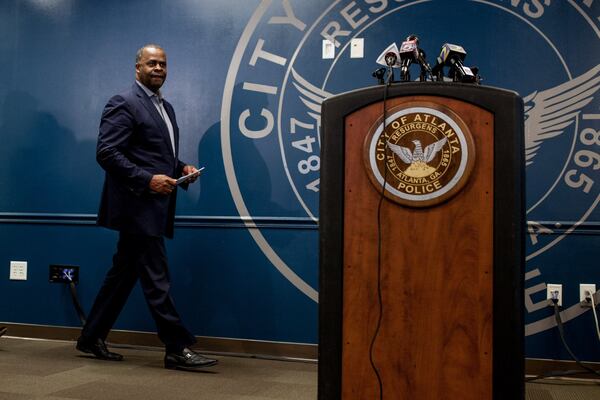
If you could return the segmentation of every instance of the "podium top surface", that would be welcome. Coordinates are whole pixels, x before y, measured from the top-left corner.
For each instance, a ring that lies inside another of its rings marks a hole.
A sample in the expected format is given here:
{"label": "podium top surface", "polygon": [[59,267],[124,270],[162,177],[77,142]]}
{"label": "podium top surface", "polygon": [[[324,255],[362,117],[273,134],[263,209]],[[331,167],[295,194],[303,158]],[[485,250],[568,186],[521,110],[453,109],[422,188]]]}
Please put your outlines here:
{"label": "podium top surface", "polygon": [[[523,108],[523,101],[517,92],[489,86],[448,82],[402,82],[389,85],[387,89],[387,99],[402,96],[414,96],[425,95],[452,98],[465,101],[474,104],[491,111],[513,106]],[[384,96],[385,85],[377,85],[346,92],[332,96],[324,100],[323,105],[324,109],[338,113],[346,114],[375,102],[382,101]]]}

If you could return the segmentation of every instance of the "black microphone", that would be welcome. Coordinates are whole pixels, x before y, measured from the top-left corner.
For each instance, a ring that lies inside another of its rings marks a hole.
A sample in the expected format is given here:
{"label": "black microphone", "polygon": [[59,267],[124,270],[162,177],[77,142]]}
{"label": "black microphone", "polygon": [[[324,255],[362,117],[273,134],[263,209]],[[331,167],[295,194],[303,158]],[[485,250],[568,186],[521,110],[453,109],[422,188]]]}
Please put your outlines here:
{"label": "black microphone", "polygon": [[387,84],[389,84],[394,81],[394,77],[393,68],[395,64],[396,66],[397,60],[398,58],[396,53],[392,51],[386,53],[384,57],[386,64],[388,68],[388,73]]}
{"label": "black microphone", "polygon": [[380,67],[382,68],[379,68],[372,73],[372,76],[376,78],[378,82],[378,84],[382,84],[381,85],[385,84],[384,76],[386,72],[386,68],[384,67]]}
{"label": "black microphone", "polygon": [[437,59],[437,64],[433,69],[432,73],[440,78],[440,75],[444,66],[450,66],[450,71],[449,76],[453,78],[453,81],[457,81],[469,83],[477,81],[477,77],[470,68],[464,65],[463,62],[467,54],[463,47],[449,43],[445,43],[442,47],[440,54]]}
{"label": "black microphone", "polygon": [[396,53],[392,52],[387,52],[384,57],[386,64],[388,67],[392,67],[396,64],[397,60],[397,56]]}

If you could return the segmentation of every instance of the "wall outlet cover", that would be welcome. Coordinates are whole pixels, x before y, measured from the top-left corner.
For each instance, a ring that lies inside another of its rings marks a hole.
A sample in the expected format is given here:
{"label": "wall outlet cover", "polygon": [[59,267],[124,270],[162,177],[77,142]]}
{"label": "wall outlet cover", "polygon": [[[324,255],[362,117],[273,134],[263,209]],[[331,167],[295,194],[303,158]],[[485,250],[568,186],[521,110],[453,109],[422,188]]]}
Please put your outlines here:
{"label": "wall outlet cover", "polygon": [[[563,301],[562,303],[563,297],[562,284],[549,284],[551,283],[547,284],[547,299],[550,300],[553,298],[553,293],[557,292],[558,297],[558,301],[557,305],[562,307]],[[549,304],[552,305],[552,303]]]}
{"label": "wall outlet cover", "polygon": [[10,280],[27,280],[27,262],[25,261],[10,261]]}
{"label": "wall outlet cover", "polygon": [[594,284],[589,284],[581,283],[579,286],[579,294],[580,302],[582,302],[586,301],[586,292],[589,292],[593,297],[593,295],[596,291],[596,285]]}

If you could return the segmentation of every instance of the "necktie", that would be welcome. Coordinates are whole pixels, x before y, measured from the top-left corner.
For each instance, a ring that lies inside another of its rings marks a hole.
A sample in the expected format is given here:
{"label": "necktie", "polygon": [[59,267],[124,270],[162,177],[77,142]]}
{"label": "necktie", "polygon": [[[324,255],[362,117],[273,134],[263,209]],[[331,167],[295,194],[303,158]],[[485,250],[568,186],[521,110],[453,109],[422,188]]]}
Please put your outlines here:
{"label": "necktie", "polygon": [[172,124],[164,108],[161,98],[156,94],[152,96],[152,97],[161,117],[164,121],[168,129],[169,134],[173,151],[173,154],[175,154],[174,133]]}

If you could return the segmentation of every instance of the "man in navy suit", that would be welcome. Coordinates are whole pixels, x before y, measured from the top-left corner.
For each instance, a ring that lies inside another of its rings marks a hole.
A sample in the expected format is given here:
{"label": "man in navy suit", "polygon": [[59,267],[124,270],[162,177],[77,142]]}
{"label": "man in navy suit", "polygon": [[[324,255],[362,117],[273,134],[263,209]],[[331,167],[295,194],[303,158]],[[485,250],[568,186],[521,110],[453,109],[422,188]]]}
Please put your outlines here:
{"label": "man in navy suit", "polygon": [[[196,339],[184,326],[175,308],[170,292],[170,278],[163,236],[171,238],[173,233],[177,186],[175,178],[198,171],[193,165],[187,165],[178,159],[178,147],[179,131],[172,106],[162,98],[160,89],[166,79],[167,65],[165,52],[160,46],[150,44],[141,48],[136,55],[136,81],[130,89],[110,99],[102,114],[97,145],[97,161],[106,172],[98,218],[98,225],[119,231],[119,239],[112,265],[99,292],[77,343],[77,349],[105,360],[120,361],[124,357],[107,349],[105,340],[135,284],[139,279],[145,298],[156,324],[158,336],[166,347],[165,368],[192,369],[215,365],[217,360],[207,358],[189,349]],[[196,179],[192,177],[184,186]]]}

